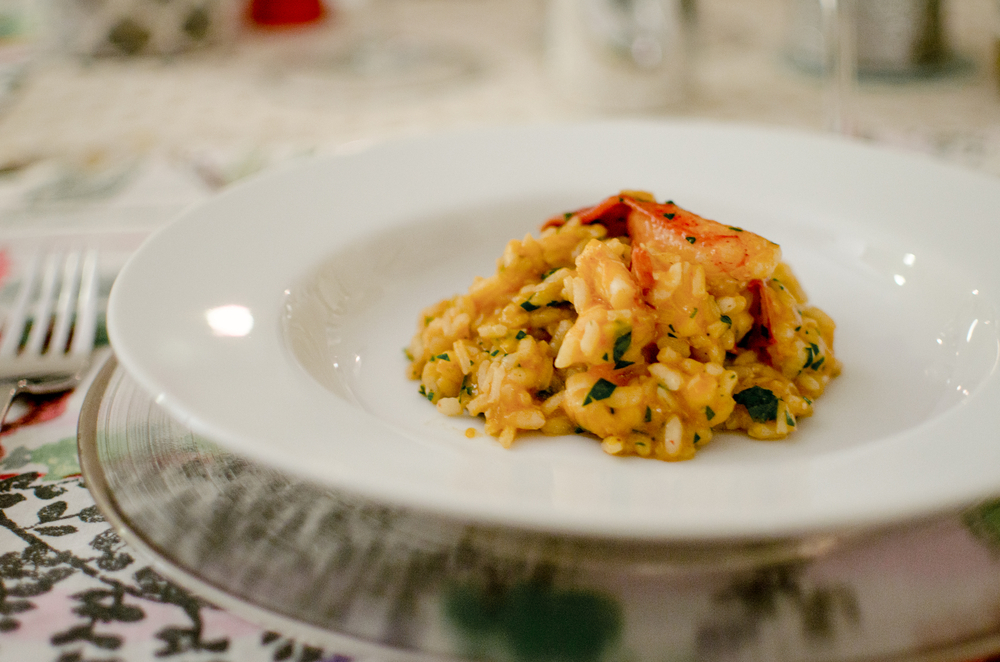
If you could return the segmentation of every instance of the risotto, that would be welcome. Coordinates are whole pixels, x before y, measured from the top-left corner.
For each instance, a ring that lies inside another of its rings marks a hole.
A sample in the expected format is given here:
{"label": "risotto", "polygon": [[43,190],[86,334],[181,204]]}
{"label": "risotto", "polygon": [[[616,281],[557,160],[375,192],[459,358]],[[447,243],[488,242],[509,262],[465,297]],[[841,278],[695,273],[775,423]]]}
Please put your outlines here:
{"label": "risotto", "polygon": [[509,241],[492,277],[476,278],[467,292],[424,309],[408,351],[410,377],[420,381],[419,390],[442,414],[484,416],[486,432],[509,448],[523,431],[557,435],[576,433],[598,438],[605,453],[669,460],[688,460],[720,430],[742,431],[756,439],[782,439],[794,431],[841,368],[833,353],[834,321],[811,304],[775,244],[747,230],[705,219],[670,202],[659,203],[647,192],[625,191],[594,206],[547,220],[538,236]]}

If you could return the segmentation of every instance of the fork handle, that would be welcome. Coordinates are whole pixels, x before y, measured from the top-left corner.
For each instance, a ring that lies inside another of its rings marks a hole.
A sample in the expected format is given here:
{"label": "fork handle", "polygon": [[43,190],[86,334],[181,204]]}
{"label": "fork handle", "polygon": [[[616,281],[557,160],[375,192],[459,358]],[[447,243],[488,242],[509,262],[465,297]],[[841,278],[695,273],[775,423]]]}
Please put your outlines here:
{"label": "fork handle", "polygon": [[0,382],[0,403],[2,403],[2,407],[0,407],[0,432],[3,428],[3,423],[14,399],[21,391],[22,386],[20,381],[16,380],[7,380]]}

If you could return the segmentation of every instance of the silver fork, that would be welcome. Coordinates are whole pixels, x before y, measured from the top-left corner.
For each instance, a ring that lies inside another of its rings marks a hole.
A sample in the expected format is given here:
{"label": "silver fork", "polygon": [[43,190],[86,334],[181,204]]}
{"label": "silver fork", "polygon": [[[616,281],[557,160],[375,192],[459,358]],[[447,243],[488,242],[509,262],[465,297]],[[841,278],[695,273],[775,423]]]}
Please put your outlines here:
{"label": "silver fork", "polygon": [[15,300],[0,329],[0,430],[14,399],[21,393],[44,394],[70,390],[79,384],[90,366],[96,333],[98,298],[98,253],[93,250],[82,251],[37,253],[30,258],[23,274]]}

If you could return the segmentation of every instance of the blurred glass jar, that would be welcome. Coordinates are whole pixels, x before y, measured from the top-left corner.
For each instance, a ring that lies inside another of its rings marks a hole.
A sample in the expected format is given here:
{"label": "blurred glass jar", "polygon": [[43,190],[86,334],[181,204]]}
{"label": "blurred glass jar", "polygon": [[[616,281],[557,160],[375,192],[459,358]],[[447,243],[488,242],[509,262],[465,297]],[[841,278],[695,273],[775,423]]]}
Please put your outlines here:
{"label": "blurred glass jar", "polygon": [[109,56],[170,55],[212,44],[226,43],[232,40],[241,21],[244,5],[233,0],[51,0],[49,12],[50,27],[49,32],[55,49],[78,55]]}
{"label": "blurred glass jar", "polygon": [[[855,43],[857,58],[857,71],[860,76],[912,76],[935,75],[948,70],[954,61],[949,45],[945,28],[943,0],[856,0],[854,9],[855,19]],[[788,43],[790,56],[800,67],[817,72],[822,66],[823,54],[821,26],[821,0],[790,0],[790,14]]]}
{"label": "blurred glass jar", "polygon": [[546,22],[546,67],[555,87],[567,98],[590,107],[612,111],[639,111],[663,108],[679,104],[687,91],[687,53],[684,9],[693,6],[689,0],[549,0]]}

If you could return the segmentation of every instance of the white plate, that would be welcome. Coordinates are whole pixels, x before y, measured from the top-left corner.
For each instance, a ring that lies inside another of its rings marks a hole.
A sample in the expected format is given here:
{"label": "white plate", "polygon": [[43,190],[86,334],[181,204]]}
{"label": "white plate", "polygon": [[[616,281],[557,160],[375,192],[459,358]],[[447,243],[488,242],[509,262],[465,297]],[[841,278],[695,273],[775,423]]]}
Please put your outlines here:
{"label": "white plate", "polygon": [[[957,168],[829,137],[742,126],[642,122],[480,130],[389,144],[357,154],[299,165],[246,183],[189,212],[146,242],[124,268],[112,292],[108,314],[110,339],[122,364],[180,423],[241,453],[373,498],[484,522],[580,534],[675,539],[769,537],[885,523],[960,506],[1000,490],[1000,325],[997,313],[1000,273],[995,236],[1000,182]],[[406,380],[404,354],[421,308],[466,289],[474,276],[491,274],[506,241],[534,230],[551,214],[593,203],[622,188],[643,188],[724,223],[741,225],[778,242],[813,300],[839,323],[835,347],[845,369],[788,441],[763,442],[721,434],[690,463],[669,463],[607,456],[587,437],[525,437],[507,451],[487,436],[464,437],[475,419],[443,417]]]}

